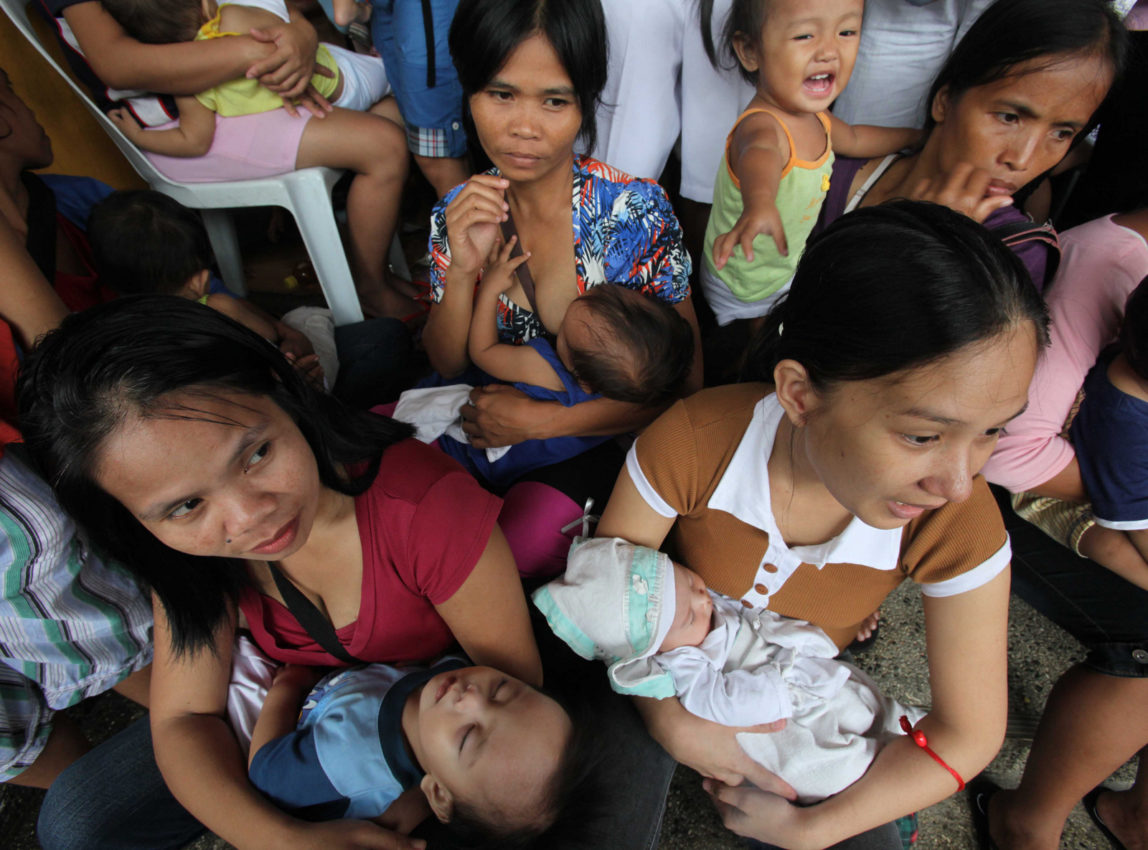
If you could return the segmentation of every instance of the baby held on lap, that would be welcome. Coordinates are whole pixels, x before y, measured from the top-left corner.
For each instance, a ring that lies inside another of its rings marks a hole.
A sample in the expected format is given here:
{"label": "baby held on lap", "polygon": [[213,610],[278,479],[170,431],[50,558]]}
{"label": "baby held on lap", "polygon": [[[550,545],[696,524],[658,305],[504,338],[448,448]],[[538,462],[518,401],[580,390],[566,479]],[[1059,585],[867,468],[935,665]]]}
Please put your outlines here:
{"label": "baby held on lap", "polygon": [[463,844],[483,842],[484,846],[545,847],[548,830],[570,816],[585,820],[587,812],[572,812],[587,800],[597,756],[590,738],[578,729],[564,707],[542,691],[492,668],[467,666],[465,659],[447,656],[429,669],[372,664],[338,670],[321,677],[323,669],[291,665],[279,666],[251,734],[250,777],[253,784],[280,807],[310,821],[344,818],[372,819],[405,832],[420,821],[425,809],[405,791],[423,794],[432,813]]}
{"label": "baby held on lap", "polygon": [[791,784],[801,802],[814,802],[841,791],[862,776],[884,743],[901,734],[899,723],[903,716],[915,724],[925,713],[884,696],[868,676],[851,665],[835,660],[838,648],[819,627],[765,610],[748,610],[738,602],[707,590],[699,576],[662,553],[614,538],[575,541],[565,575],[536,590],[533,599],[555,633],[580,655],[606,661],[611,687],[619,693],[660,699],[677,697],[690,713],[727,726],[750,726],[787,718],[785,729],[771,733],[739,733],[738,742],[747,755]]}

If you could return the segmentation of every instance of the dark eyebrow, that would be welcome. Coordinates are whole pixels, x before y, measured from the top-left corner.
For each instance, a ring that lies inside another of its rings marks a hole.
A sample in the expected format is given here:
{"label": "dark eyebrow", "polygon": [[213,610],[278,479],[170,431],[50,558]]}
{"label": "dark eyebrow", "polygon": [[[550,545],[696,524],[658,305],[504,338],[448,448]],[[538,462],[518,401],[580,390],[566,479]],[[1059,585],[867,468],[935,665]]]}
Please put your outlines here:
{"label": "dark eyebrow", "polygon": [[[965,423],[961,420],[941,415],[922,408],[910,408],[903,411],[901,415],[913,418],[922,419],[940,424],[946,426],[961,425]],[[1024,413],[1028,407],[1028,401],[1015,413],[1008,417],[1004,422],[1008,422],[1012,421]]]}
{"label": "dark eyebrow", "polygon": [[[266,422],[261,422],[244,430],[243,436],[238,442],[229,462],[229,466],[238,463],[244,456],[262,437]],[[183,496],[166,503],[149,509],[139,514],[138,518],[143,521],[149,521],[164,518],[179,506],[195,496]]]}
{"label": "dark eyebrow", "polygon": [[[1041,116],[1029,105],[1013,101],[1004,100],[999,103],[1012,111],[1028,119],[1039,119]],[[1066,121],[1055,122],[1057,126],[1062,126],[1071,128],[1075,130],[1081,129],[1083,125],[1079,122],[1071,121]]]}
{"label": "dark eyebrow", "polygon": [[1040,117],[1038,113],[1029,105],[1014,101],[1006,100],[1000,100],[998,104],[1028,119],[1036,119]]}
{"label": "dark eyebrow", "polygon": [[[541,92],[543,96],[560,95],[574,97],[575,91],[572,86],[560,86],[545,89]],[[491,87],[505,89],[515,93],[520,93],[522,89],[501,79],[494,78],[486,86]]]}

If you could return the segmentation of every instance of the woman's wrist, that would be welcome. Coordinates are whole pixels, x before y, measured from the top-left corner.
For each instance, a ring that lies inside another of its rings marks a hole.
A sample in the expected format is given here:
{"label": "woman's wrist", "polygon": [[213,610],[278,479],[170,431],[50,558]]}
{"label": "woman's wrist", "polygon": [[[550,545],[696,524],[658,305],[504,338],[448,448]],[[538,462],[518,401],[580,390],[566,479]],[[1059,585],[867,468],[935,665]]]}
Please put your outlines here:
{"label": "woman's wrist", "polygon": [[445,274],[446,283],[448,287],[452,284],[474,287],[478,280],[481,269],[481,265],[471,268],[465,267],[453,259],[450,265],[447,268]]}
{"label": "woman's wrist", "polygon": [[280,848],[285,848],[304,846],[307,839],[307,823],[284,813],[281,818],[277,818],[271,829],[265,830],[266,840],[261,840],[257,846],[273,850]]}

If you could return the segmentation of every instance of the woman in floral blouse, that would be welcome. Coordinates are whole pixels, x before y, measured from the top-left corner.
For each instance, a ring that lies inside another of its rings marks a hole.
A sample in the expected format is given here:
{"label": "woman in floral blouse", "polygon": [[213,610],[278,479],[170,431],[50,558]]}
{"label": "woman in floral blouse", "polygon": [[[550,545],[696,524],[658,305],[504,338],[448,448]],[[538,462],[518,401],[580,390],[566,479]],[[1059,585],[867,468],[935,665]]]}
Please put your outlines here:
{"label": "woman in floral blouse", "polygon": [[[452,25],[450,43],[478,140],[495,167],[449,192],[433,212],[431,236],[433,305],[423,337],[432,366],[446,379],[457,378],[470,367],[467,346],[475,286],[492,249],[514,234],[529,258],[512,286],[499,298],[498,331],[502,342],[521,344],[557,331],[571,302],[592,287],[604,284],[623,285],[673,304],[694,329],[697,352],[701,350],[688,282],[691,263],[682,243],[681,229],[664,190],[653,181],[637,179],[573,151],[580,134],[593,147],[595,108],[606,78],[606,38],[600,5],[589,0],[547,5],[535,0],[463,0]],[[569,407],[530,399],[509,385],[475,387],[461,413],[472,444],[481,447],[512,445],[531,439],[625,433],[646,426],[661,409],[602,399]],[[601,505],[623,457],[611,442],[564,464],[530,476],[548,488],[507,493],[508,502],[520,497],[530,505],[531,527],[536,528],[542,509],[546,528],[579,513],[588,495],[600,494]],[[701,387],[700,353],[696,357],[687,390]],[[529,558],[515,547],[520,569],[530,573]]]}

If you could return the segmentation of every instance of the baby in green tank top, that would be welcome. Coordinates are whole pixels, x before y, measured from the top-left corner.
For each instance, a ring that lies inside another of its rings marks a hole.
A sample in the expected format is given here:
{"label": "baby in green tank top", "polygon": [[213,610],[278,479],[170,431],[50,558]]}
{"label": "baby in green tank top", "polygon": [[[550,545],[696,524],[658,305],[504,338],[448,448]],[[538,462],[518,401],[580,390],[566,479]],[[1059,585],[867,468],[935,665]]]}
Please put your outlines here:
{"label": "baby in green tank top", "polygon": [[732,129],[715,183],[714,202],[705,237],[702,285],[721,326],[738,319],[761,319],[787,288],[803,246],[814,225],[829,186],[834,149],[847,156],[872,157],[890,153],[915,143],[921,135],[919,130],[847,125],[826,111],[848,82],[857,55],[864,0],[734,0],[724,32],[725,48],[736,58],[741,74],[756,87],[755,95]]}

